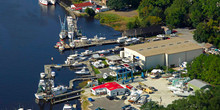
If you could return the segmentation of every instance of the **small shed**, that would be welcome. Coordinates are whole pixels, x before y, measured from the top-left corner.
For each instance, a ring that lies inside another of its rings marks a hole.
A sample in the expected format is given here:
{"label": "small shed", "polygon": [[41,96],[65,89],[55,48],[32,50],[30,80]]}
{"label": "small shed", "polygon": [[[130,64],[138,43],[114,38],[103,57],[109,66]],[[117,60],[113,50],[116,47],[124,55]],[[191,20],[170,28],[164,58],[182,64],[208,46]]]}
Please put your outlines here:
{"label": "small shed", "polygon": [[210,84],[207,83],[201,80],[197,79],[192,79],[194,80],[189,81],[187,85],[188,89],[193,89],[194,91],[202,89],[205,89],[210,87]]}
{"label": "small shed", "polygon": [[117,55],[110,55],[112,56],[107,56],[106,59],[112,61],[119,61],[123,59],[119,56]]}

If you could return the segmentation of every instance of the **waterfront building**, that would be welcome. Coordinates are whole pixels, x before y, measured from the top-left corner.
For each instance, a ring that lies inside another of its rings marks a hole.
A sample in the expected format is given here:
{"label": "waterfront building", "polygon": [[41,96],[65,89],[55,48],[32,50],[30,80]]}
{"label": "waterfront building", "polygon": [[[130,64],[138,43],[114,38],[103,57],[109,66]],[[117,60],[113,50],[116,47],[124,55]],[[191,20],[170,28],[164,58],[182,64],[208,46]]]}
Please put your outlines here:
{"label": "waterfront building", "polygon": [[164,66],[173,67],[179,66],[182,62],[189,62],[193,60],[196,57],[203,53],[203,48],[196,44],[186,40],[184,40],[180,38],[172,38],[172,39],[157,41],[152,42],[148,43],[139,44],[131,46],[128,46],[124,48],[124,57],[126,57],[132,60],[136,57],[139,57],[139,63],[143,70],[144,69],[148,69],[152,67],[156,67],[158,65]]}
{"label": "waterfront building", "polygon": [[96,5],[91,2],[85,2],[83,3],[75,4],[71,5],[71,9],[76,10],[81,12],[85,12],[86,8],[90,8],[94,10],[96,9]]}
{"label": "waterfront building", "polygon": [[127,88],[125,88],[116,82],[110,82],[103,84],[92,88],[91,90],[92,94],[97,95],[104,95],[106,94],[110,96],[114,96],[121,95],[125,94],[125,89]]}

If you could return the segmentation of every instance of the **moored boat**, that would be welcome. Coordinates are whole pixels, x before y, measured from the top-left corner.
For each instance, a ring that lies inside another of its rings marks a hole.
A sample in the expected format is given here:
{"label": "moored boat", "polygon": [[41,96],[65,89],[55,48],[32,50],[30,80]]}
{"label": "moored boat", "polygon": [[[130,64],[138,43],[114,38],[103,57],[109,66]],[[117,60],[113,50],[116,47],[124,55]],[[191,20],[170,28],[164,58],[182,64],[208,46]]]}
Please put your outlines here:
{"label": "moored boat", "polygon": [[81,74],[81,75],[85,74],[89,74],[90,72],[85,69],[87,68],[83,67],[82,70],[74,72],[77,74]]}
{"label": "moored boat", "polygon": [[43,5],[46,5],[47,7],[48,3],[48,0],[39,0],[39,3]]}
{"label": "moored boat", "polygon": [[57,0],[48,0],[48,4],[49,3],[53,5],[55,5],[56,1]]}

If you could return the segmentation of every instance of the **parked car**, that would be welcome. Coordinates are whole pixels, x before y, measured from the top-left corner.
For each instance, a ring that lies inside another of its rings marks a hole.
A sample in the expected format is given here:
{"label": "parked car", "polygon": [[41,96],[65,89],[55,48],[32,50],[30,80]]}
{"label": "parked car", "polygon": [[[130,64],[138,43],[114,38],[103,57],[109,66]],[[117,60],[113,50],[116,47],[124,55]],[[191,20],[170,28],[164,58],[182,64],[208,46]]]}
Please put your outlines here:
{"label": "parked car", "polygon": [[134,87],[129,84],[125,86],[127,87],[125,88],[131,89]]}
{"label": "parked car", "polygon": [[125,109],[132,106],[130,105],[126,105],[122,107],[122,110],[126,110]]}
{"label": "parked car", "polygon": [[153,87],[149,87],[149,89],[151,89],[153,91],[159,91],[157,89]]}
{"label": "parked car", "polygon": [[122,100],[126,100],[128,98],[126,96],[122,96],[121,99]]}
{"label": "parked car", "polygon": [[112,96],[106,96],[107,99],[112,100],[115,98]]}
{"label": "parked car", "polygon": [[120,99],[116,96],[114,96],[112,97],[116,100],[118,100]]}
{"label": "parked car", "polygon": [[94,99],[90,98],[88,98],[88,101],[92,102],[95,101]]}
{"label": "parked car", "polygon": [[125,92],[125,96],[129,96],[130,94],[130,92]]}

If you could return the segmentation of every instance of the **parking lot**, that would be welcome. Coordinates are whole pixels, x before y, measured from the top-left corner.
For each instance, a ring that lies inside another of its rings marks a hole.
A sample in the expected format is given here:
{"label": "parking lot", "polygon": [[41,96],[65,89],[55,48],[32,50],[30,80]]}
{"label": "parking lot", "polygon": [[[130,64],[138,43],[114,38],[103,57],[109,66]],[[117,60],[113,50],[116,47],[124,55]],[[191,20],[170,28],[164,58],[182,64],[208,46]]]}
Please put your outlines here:
{"label": "parking lot", "polygon": [[92,102],[93,105],[89,107],[93,110],[94,110],[99,107],[102,108],[104,108],[106,110],[120,110],[122,106],[123,107],[125,105],[123,100],[109,100],[105,97],[101,97],[103,98],[96,98],[95,101]]}
{"label": "parking lot", "polygon": [[[167,87],[170,85],[166,84],[169,82],[164,78],[155,79],[147,78],[146,78],[145,82],[142,78],[139,78],[135,80],[138,82],[130,83],[130,86],[131,84],[134,88],[135,87],[138,85],[139,85],[139,84],[138,80],[142,81],[140,82],[148,86],[152,86],[156,88],[158,91],[155,92],[151,94],[148,95],[150,96],[149,99],[151,99],[153,101],[157,101],[160,105],[160,101],[161,101],[161,105],[167,106],[167,105],[172,103],[172,101],[182,98],[180,97],[175,96]],[[129,103],[125,101],[126,104],[130,104]],[[144,94],[148,94],[146,93],[142,93],[142,95]],[[133,105],[136,107],[138,106]]]}

